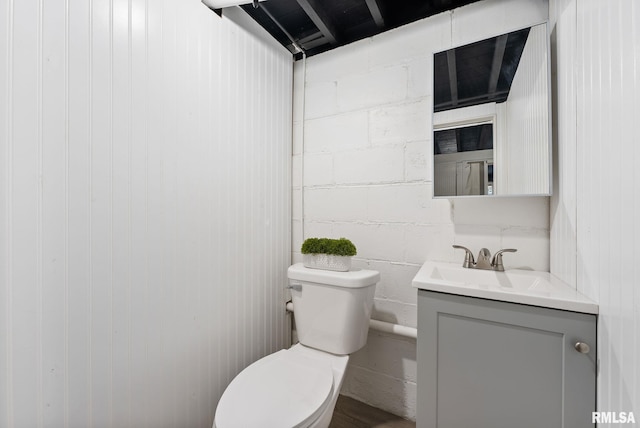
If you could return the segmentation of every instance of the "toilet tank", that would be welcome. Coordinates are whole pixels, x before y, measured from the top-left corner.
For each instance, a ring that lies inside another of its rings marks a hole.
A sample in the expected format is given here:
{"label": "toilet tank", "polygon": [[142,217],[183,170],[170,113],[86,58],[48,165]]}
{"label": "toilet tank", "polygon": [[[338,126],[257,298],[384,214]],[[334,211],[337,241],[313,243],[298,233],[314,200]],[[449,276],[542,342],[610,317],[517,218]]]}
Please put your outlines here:
{"label": "toilet tank", "polygon": [[296,328],[299,340],[303,345],[335,354],[342,355],[350,354],[362,348],[366,343],[376,284],[380,277],[378,271],[366,270],[353,270],[346,272],[340,272],[306,268],[301,263],[291,266],[288,270],[288,275],[292,298]]}

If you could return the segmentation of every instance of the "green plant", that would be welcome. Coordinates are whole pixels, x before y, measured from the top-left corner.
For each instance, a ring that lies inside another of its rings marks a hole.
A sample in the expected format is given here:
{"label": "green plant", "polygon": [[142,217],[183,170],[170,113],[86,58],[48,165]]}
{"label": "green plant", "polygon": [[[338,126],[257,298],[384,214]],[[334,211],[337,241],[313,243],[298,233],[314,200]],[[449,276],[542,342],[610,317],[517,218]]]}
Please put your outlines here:
{"label": "green plant", "polygon": [[309,238],[304,241],[301,250],[302,254],[325,254],[341,256],[353,256],[357,254],[356,246],[349,240],[345,238],[336,239],[322,238]]}

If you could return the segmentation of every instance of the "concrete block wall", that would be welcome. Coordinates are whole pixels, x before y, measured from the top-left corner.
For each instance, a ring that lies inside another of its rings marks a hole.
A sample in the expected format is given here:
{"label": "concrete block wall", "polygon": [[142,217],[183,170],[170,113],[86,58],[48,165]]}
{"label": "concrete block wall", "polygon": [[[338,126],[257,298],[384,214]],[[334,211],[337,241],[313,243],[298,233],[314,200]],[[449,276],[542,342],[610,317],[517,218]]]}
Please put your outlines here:
{"label": "concrete block wall", "polygon": [[[358,248],[354,266],[381,271],[381,280],[376,289],[374,319],[416,327],[416,291],[411,285],[412,278],[426,260],[462,262],[463,253],[452,248],[452,244],[466,245],[476,253],[484,246],[494,252],[501,248],[517,248],[518,252],[504,257],[506,268],[521,267],[549,271],[549,198],[432,199],[432,53],[545,21],[548,15],[548,2],[537,0],[487,0],[399,28],[296,63],[294,70],[294,121],[292,226],[293,230],[293,262],[301,261],[300,245],[308,237],[348,237]],[[371,331],[367,346],[352,356],[342,393],[410,419],[415,419],[416,399],[416,341]]]}

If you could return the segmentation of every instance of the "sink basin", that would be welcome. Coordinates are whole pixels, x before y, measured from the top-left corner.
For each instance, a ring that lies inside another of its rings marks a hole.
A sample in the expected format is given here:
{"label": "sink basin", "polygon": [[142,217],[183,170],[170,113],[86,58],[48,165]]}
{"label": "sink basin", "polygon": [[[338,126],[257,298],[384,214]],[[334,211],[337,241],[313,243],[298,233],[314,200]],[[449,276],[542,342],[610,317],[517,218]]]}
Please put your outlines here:
{"label": "sink basin", "polygon": [[497,272],[486,270],[470,269],[462,268],[458,266],[440,265],[432,265],[430,276],[432,280],[445,282],[461,286],[478,287],[486,289],[497,287],[506,289],[529,290],[535,289],[545,291],[550,291],[550,285],[545,279],[535,275],[518,274],[512,271],[504,272]]}
{"label": "sink basin", "polygon": [[545,272],[521,270],[510,270],[503,272],[464,268],[458,264],[442,262],[426,262],[419,271],[413,281],[413,286],[420,289],[511,302],[594,314],[598,314],[598,305],[549,273]]}

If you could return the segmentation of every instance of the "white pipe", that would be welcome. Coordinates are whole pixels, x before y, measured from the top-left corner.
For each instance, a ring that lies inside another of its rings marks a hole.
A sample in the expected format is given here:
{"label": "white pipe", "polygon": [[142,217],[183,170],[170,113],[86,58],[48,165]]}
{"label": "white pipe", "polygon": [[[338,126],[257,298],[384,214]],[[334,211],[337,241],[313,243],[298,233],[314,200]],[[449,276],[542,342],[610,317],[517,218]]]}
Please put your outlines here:
{"label": "white pipe", "polygon": [[[370,329],[386,333],[397,335],[404,337],[410,338],[417,339],[417,328],[410,327],[386,322],[372,319],[370,319]],[[293,304],[290,300],[286,305],[286,310],[293,313]]]}
{"label": "white pipe", "polygon": [[301,128],[300,169],[300,210],[301,220],[300,218],[301,226],[301,238],[304,242],[305,236],[305,219],[304,214],[305,202],[304,170],[305,148],[305,135],[306,95],[306,79],[307,73],[306,54],[303,50],[303,57],[302,98],[301,106],[302,110],[301,115]]}
{"label": "white pipe", "polygon": [[409,338],[417,339],[417,328],[415,328],[397,324],[371,319],[370,320],[370,328],[374,330],[397,335]]}

